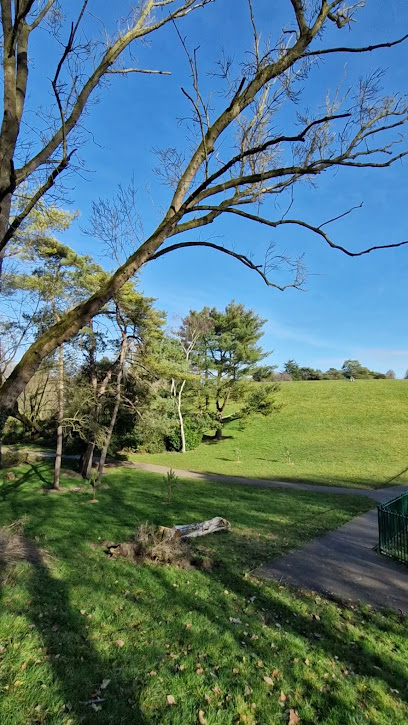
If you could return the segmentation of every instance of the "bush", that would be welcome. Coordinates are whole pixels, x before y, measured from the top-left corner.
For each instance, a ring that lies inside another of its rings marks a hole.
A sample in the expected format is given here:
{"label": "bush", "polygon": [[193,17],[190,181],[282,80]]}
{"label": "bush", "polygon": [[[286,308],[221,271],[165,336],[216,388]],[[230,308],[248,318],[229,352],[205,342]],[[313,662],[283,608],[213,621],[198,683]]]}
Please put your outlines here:
{"label": "bush", "polygon": [[3,452],[2,457],[2,462],[3,468],[8,468],[18,466],[27,463],[27,459],[28,455],[27,451],[21,450],[16,450],[14,451],[7,451]]}
{"label": "bush", "polygon": [[[199,419],[187,418],[184,421],[184,426],[186,450],[192,450],[198,447],[202,441],[204,430],[204,422]],[[169,451],[181,451],[181,438],[180,429],[176,428],[166,439],[166,446]]]}

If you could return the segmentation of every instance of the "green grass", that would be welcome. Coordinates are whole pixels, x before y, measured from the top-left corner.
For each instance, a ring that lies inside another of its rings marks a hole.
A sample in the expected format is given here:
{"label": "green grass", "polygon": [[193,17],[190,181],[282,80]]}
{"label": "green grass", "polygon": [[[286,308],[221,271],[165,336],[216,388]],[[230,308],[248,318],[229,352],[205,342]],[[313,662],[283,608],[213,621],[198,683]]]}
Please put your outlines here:
{"label": "green grass", "polygon": [[[344,381],[318,381],[283,383],[279,397],[283,404],[282,411],[269,417],[255,419],[242,431],[236,422],[225,427],[224,434],[231,437],[219,443],[204,443],[196,450],[183,454],[175,453],[131,456],[133,460],[156,463],[195,471],[294,481],[314,482],[318,484],[376,488],[408,482],[407,428],[408,420],[408,381],[381,380],[361,381],[352,382]],[[403,474],[388,484],[388,480],[398,475],[403,470]]]}
{"label": "green grass", "polygon": [[[303,724],[356,725],[363,723],[399,725],[408,720],[407,622],[396,614],[375,613],[368,608],[346,607],[313,595],[253,579],[249,574],[254,567],[361,513],[371,504],[362,498],[227,486],[195,481],[181,481],[170,505],[165,505],[161,477],[127,469],[110,471],[106,477],[109,488],[98,493],[99,504],[89,504],[90,492],[53,494],[42,491],[51,479],[50,464],[40,463],[19,468],[17,481],[4,481],[0,488],[0,526],[27,515],[26,532],[46,554],[38,567],[23,563],[1,571],[0,634],[0,721],[2,725],[39,724],[192,725],[198,722],[198,712],[202,710],[209,725],[231,725],[238,722],[263,725],[288,724],[290,707],[296,710]],[[111,560],[103,553],[102,540],[124,541],[142,521],[165,524],[201,520],[217,514],[228,517],[233,530],[200,539],[194,544],[214,561],[211,571],[179,570],[172,567],[136,566],[125,560]],[[177,705],[167,705],[167,695],[173,695]],[[273,687],[262,679],[272,677]],[[73,484],[64,476],[65,487]]]}

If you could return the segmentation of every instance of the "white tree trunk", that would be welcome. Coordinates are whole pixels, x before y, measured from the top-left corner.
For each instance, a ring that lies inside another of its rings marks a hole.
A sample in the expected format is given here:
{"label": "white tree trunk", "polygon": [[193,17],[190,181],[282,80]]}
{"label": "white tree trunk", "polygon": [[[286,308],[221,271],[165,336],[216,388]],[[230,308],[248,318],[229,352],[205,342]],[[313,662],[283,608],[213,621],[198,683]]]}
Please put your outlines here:
{"label": "white tree trunk", "polygon": [[226,519],[219,517],[215,517],[211,519],[203,522],[184,525],[177,525],[173,527],[173,532],[181,538],[190,538],[202,536],[222,530],[230,529],[230,524]]}
{"label": "white tree trunk", "polygon": [[58,402],[57,425],[57,436],[53,486],[54,490],[59,490],[60,474],[62,457],[63,437],[64,400],[64,365],[63,346],[62,343],[59,347],[58,381]]}

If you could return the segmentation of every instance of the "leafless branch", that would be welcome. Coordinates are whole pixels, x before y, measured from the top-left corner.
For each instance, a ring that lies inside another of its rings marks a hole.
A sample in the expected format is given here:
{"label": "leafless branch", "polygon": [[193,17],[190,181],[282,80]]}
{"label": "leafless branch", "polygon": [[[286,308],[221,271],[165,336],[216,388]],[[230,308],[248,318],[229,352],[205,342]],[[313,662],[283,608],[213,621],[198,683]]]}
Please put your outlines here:
{"label": "leafless branch", "polygon": [[364,53],[374,51],[383,48],[390,48],[402,43],[408,39],[408,34],[405,35],[398,39],[398,40],[360,47],[345,47],[341,46],[332,48],[321,49],[305,52],[303,57],[308,57],[328,54],[331,53]]}
{"label": "leafless branch", "polygon": [[251,270],[256,272],[263,280],[267,286],[273,287],[280,291],[283,291],[289,288],[293,288],[300,289],[304,281],[304,275],[302,275],[300,267],[298,268],[294,282],[282,286],[269,280],[265,269],[265,265],[257,265],[250,259],[246,256],[238,253],[230,249],[214,243],[206,241],[191,241],[189,242],[180,242],[162,249],[151,256],[151,260],[156,260],[168,253],[184,248],[201,247],[211,248],[235,258]]}
{"label": "leafless branch", "polygon": [[109,69],[105,72],[108,74],[124,74],[135,73],[150,74],[171,75],[171,71],[154,70],[150,69],[132,68],[125,68],[121,69]]}

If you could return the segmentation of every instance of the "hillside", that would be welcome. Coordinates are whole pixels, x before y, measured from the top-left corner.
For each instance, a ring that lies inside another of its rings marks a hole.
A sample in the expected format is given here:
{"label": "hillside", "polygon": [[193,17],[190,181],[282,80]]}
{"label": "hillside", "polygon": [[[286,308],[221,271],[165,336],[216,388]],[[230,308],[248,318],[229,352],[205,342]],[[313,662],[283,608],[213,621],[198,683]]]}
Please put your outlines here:
{"label": "hillside", "polygon": [[[408,381],[396,380],[358,380],[353,383],[346,381],[318,381],[282,383],[279,396],[284,406],[280,412],[269,417],[255,419],[242,431],[236,421],[225,428],[224,434],[231,437],[219,443],[204,443],[197,449],[186,454],[170,453],[151,455],[136,455],[134,459],[198,471],[286,480],[312,481],[323,484],[381,487],[408,467],[407,437],[408,433]],[[404,471],[392,484],[408,482],[408,471]]]}

